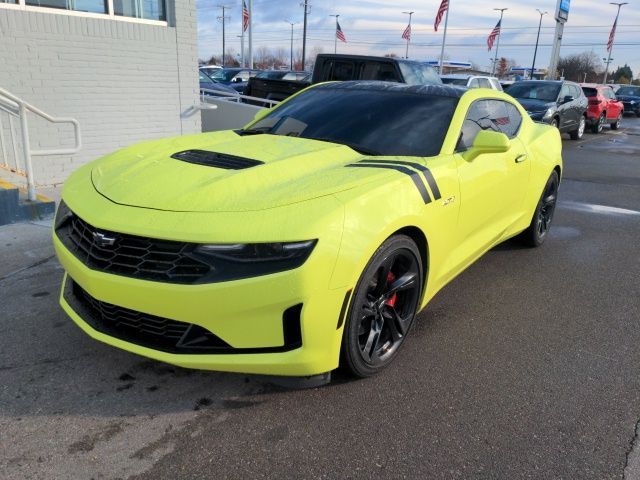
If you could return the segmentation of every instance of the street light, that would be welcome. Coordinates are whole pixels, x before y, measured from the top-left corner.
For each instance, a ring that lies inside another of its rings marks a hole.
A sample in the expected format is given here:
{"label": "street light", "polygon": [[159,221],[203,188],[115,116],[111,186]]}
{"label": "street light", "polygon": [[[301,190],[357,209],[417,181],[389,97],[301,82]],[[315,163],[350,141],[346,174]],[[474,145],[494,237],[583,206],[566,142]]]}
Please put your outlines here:
{"label": "street light", "polygon": [[288,21],[285,20],[286,23],[290,24],[291,28],[291,34],[290,53],[290,70],[293,70],[293,28],[296,23]]}
{"label": "street light", "polygon": [[545,11],[544,12],[539,9],[536,10],[540,13],[539,29],[538,27],[537,37],[532,65],[530,78],[533,79],[534,77],[536,59],[539,42],[539,38],[540,36],[542,19],[544,15],[549,14],[547,13],[549,12]]}
{"label": "street light", "polygon": [[[606,62],[606,66],[603,81],[606,85],[608,74],[609,66],[612,60],[611,58],[611,54],[613,47],[613,43],[614,39],[611,39],[611,47],[608,51],[608,58]],[[613,28],[617,28],[617,23],[619,16],[621,7],[628,4],[628,2],[620,2],[622,3],[614,2],[610,2],[611,5],[616,5],[618,8]],[[612,34],[615,35],[615,31],[612,31]]]}

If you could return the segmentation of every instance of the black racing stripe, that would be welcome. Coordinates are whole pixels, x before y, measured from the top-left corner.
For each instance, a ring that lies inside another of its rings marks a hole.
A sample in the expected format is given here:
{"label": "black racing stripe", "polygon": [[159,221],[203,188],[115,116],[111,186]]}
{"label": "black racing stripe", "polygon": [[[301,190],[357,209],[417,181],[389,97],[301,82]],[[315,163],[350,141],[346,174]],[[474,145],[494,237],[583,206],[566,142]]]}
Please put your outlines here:
{"label": "black racing stripe", "polygon": [[437,183],[430,170],[425,166],[418,163],[406,161],[393,160],[375,159],[371,159],[367,160],[363,160],[360,162],[375,163],[384,163],[400,165],[405,165],[410,166],[416,169],[421,171],[424,175],[434,196],[434,199],[437,200],[441,198],[441,194],[438,187]]}
{"label": "black racing stripe", "polygon": [[411,178],[419,192],[425,204],[431,203],[431,199],[427,190],[418,172],[413,171],[408,168],[396,165],[370,164],[360,163],[355,164],[350,164],[345,166],[350,167],[375,168],[386,169],[390,169],[398,171],[407,175]]}
{"label": "black racing stripe", "polygon": [[352,291],[350,288],[346,293],[341,308],[337,325],[336,329],[339,329],[343,325],[347,308]]}

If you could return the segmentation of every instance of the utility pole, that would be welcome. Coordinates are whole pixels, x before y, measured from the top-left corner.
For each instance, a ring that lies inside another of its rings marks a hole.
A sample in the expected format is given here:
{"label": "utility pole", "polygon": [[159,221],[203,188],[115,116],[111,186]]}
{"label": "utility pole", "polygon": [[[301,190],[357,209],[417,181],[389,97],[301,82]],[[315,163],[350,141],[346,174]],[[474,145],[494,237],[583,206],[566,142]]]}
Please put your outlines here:
{"label": "utility pole", "polygon": [[531,74],[530,79],[534,79],[535,66],[537,53],[539,42],[541,27],[542,19],[544,15],[548,14],[548,12],[546,11],[541,11],[540,9],[536,9],[540,15],[539,27],[538,30],[536,43],[534,53],[531,71]]}
{"label": "utility pole", "polygon": [[338,20],[339,14],[335,14],[334,16],[333,14],[328,16],[333,17],[335,17],[336,24],[335,24],[334,43],[334,54],[338,53],[337,52],[337,36]]}
{"label": "utility pole", "polygon": [[293,36],[294,30],[293,28],[296,23],[288,21],[284,21],[289,24],[290,24],[291,28],[291,32],[290,55],[290,70],[294,70],[293,65]]}
{"label": "utility pole", "polygon": [[411,23],[412,15],[416,12],[412,11],[408,12],[404,11],[403,14],[409,14],[408,32],[407,38],[405,59],[408,59],[409,47],[411,35]]}
{"label": "utility pole", "polygon": [[603,81],[606,85],[608,75],[609,67],[612,60],[611,56],[615,35],[615,29],[616,29],[621,7],[628,4],[628,2],[623,2],[619,3],[615,2],[610,2],[611,5],[616,5],[618,9],[612,29],[610,36],[610,39],[608,43],[608,58],[607,58],[605,71]]}
{"label": "utility pole", "polygon": [[302,66],[301,70],[305,71],[306,53],[306,48],[307,26],[307,16],[309,13],[309,6],[310,8],[309,0],[304,0],[301,4],[304,8],[303,32],[302,58]]}
{"label": "utility pole", "polygon": [[225,10],[231,7],[229,7],[225,5],[217,5],[218,8],[221,8],[222,12],[222,15],[216,18],[222,22],[222,65],[224,68],[225,64],[225,28],[226,20],[230,18],[230,17],[225,16]]}
{"label": "utility pole", "polygon": [[495,11],[500,11],[500,19],[499,23],[500,29],[497,40],[496,49],[493,63],[492,76],[495,76],[496,67],[497,65],[499,46],[503,28],[502,21],[505,9],[506,10],[508,10],[508,8],[494,8]]}

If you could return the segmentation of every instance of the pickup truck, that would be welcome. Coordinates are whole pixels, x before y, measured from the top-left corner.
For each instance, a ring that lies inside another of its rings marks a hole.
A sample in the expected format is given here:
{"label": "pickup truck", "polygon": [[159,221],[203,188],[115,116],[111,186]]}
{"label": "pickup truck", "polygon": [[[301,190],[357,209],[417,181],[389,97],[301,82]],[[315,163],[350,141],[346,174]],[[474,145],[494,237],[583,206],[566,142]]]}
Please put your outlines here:
{"label": "pickup truck", "polygon": [[[433,67],[418,62],[390,57],[362,56],[356,55],[328,54],[319,54],[316,59],[315,65],[311,82],[277,80],[254,77],[250,79],[244,91],[245,95],[279,101],[283,100],[312,84],[329,81],[374,80],[413,84],[438,84],[442,83],[436,71]],[[248,103],[261,104],[257,100]]]}

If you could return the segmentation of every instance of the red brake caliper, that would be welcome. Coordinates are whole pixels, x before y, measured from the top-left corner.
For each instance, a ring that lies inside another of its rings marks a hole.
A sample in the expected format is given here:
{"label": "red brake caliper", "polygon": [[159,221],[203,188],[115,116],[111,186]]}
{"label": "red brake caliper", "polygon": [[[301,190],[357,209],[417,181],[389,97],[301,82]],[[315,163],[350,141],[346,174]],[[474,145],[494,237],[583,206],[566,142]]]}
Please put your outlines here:
{"label": "red brake caliper", "polygon": [[[392,297],[384,303],[387,305],[391,307],[395,307],[395,305],[397,298],[397,293],[394,293]],[[396,278],[394,274],[390,271],[389,272],[387,278],[387,285],[391,285],[395,279]]]}

